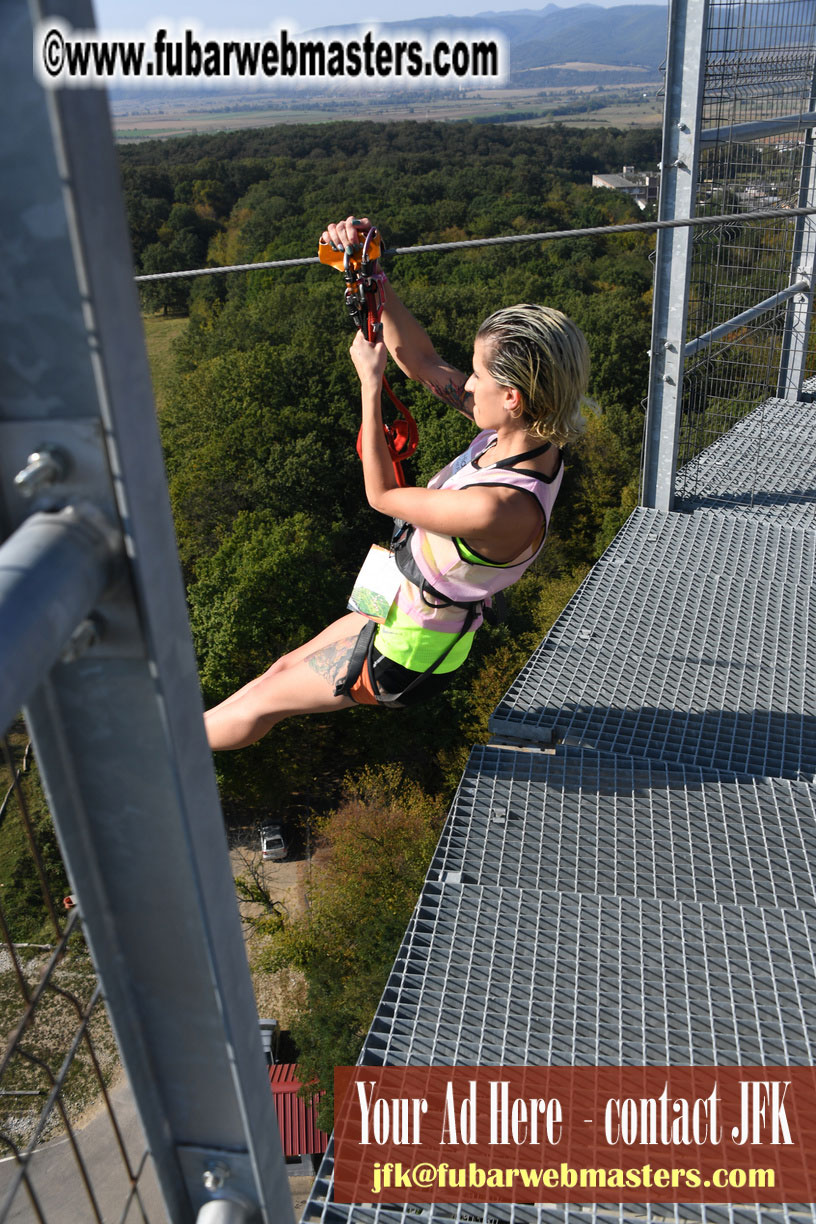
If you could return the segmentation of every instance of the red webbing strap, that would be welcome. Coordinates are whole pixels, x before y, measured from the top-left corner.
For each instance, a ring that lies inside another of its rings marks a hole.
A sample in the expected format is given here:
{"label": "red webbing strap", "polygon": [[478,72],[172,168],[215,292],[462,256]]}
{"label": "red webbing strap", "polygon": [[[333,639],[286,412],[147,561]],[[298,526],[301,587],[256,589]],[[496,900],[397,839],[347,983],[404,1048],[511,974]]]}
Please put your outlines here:
{"label": "red webbing strap", "polygon": [[[396,481],[399,487],[406,487],[406,480],[402,468],[402,463],[414,454],[418,445],[418,430],[413,416],[397,397],[388,383],[387,378],[383,374],[382,385],[383,389],[402,418],[395,421],[390,425],[383,423],[383,427]],[[369,308],[367,315],[367,339],[373,341],[379,329],[379,319],[384,303],[384,295],[374,292],[365,294]],[[357,438],[357,455],[362,457],[362,425]]]}

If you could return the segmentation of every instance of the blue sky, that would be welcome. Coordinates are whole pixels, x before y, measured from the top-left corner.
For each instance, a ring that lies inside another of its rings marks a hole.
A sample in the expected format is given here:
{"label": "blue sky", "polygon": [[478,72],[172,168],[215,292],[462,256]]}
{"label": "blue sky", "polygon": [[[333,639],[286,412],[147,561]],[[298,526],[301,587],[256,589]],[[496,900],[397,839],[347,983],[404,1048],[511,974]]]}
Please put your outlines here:
{"label": "blue sky", "polygon": [[[258,0],[231,0],[225,5],[223,0],[95,0],[97,24],[101,30],[138,31],[155,27],[164,18],[176,25],[189,19],[209,31],[236,30],[261,31],[287,18],[293,28],[304,29],[431,16],[470,16],[486,11],[539,10],[547,7],[547,2],[527,4],[522,0],[389,0],[387,9],[365,0],[353,6],[336,4],[330,0],[308,0],[307,4],[293,0],[279,0],[273,5]],[[571,7],[582,0],[560,0],[558,7]],[[627,0],[628,3],[659,3],[661,0]],[[594,0],[608,8],[610,0]]]}

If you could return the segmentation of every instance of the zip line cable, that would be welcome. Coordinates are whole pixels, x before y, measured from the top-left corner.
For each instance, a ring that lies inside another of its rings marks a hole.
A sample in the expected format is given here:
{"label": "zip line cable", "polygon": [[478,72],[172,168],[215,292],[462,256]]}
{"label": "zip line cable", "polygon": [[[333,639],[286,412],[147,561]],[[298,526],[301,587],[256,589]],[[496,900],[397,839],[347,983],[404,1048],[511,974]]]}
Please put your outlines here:
{"label": "zip line cable", "polygon": [[[392,248],[383,252],[384,257],[398,255],[447,251],[457,249],[525,242],[637,232],[651,232],[675,228],[732,224],[743,224],[753,221],[780,219],[785,220],[816,214],[816,207],[799,207],[795,208],[763,210],[744,213],[646,222],[634,222],[617,225],[550,231],[539,233],[514,235]],[[319,257],[299,258],[139,275],[133,279],[138,283],[247,271],[263,270],[320,264]]]}

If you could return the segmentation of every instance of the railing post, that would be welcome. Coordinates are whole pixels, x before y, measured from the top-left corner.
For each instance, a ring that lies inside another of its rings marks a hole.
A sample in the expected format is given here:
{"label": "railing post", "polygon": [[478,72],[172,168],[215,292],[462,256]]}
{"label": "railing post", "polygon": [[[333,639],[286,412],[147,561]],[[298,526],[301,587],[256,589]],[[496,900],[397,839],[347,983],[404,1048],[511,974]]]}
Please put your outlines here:
{"label": "railing post", "polygon": [[[56,14],[79,31],[94,25],[90,3],[80,0],[6,0],[0,5],[0,73],[5,98],[0,136],[0,541],[24,574],[7,576],[10,622],[27,655],[14,674],[14,702],[23,701],[68,873],[172,1224],[191,1224],[201,1208],[212,1204],[210,1218],[291,1221],[291,1199],[262,1045],[212,764],[204,733],[201,701],[169,506],[116,159],[104,93],[94,89],[68,89],[46,95],[32,74],[33,21]],[[53,597],[67,601],[47,626],[43,583],[49,558],[60,563],[60,585],[52,587]],[[90,618],[99,632],[87,634],[65,662],[57,657],[78,616]],[[36,596],[36,622],[24,634],[15,611],[24,581]],[[105,561],[121,557],[124,573],[110,585]],[[0,672],[4,666],[16,641],[0,640]],[[97,558],[93,531],[103,522],[105,547]],[[73,506],[86,532],[66,525]],[[38,626],[42,657],[30,664]]]}
{"label": "railing post", "polygon": [[[653,322],[641,500],[644,506],[665,510],[672,509],[677,456],[690,267],[693,236],[690,227],[658,231],[656,251]],[[708,0],[674,0],[670,3],[659,213],[661,221],[693,216],[697,185]]]}
{"label": "railing post", "polygon": [[[789,303],[786,313],[777,393],[780,398],[790,401],[801,399],[810,331],[814,286],[814,272],[816,264],[816,217],[811,215],[797,218],[792,254],[791,281],[806,279],[809,283],[809,291],[801,293]],[[798,207],[812,207],[816,202],[816,166],[814,156],[813,127],[807,127],[805,137],[798,202]],[[811,96],[811,107],[816,94],[816,78],[814,78]]]}

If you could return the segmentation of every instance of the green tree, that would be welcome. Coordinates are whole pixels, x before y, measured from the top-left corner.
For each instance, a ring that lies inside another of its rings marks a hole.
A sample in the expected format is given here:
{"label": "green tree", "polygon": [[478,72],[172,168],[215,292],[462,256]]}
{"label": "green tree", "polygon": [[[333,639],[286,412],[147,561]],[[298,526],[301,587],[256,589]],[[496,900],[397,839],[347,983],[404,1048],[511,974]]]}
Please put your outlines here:
{"label": "green tree", "polygon": [[[216,278],[219,284],[197,285],[161,427],[206,699],[222,697],[343,612],[356,569],[373,540],[387,541],[391,524],[366,506],[354,444],[359,422],[359,388],[346,351],[353,335],[342,306],[342,277],[318,267]],[[368,124],[282,129],[133,147],[131,172],[143,164],[151,191],[162,173],[172,182],[175,202],[156,240],[165,259],[171,241],[194,236],[204,220],[214,229],[207,255],[216,263],[308,253],[328,218],[348,208],[348,163],[353,155],[359,202],[385,225],[388,244],[407,245],[439,237],[566,228],[641,217],[631,200],[589,187],[587,170],[619,166],[627,134],[469,125]],[[548,624],[551,590],[565,597],[630,507],[637,481],[649,339],[650,239],[629,234],[410,256],[388,266],[396,288],[447,358],[468,372],[477,325],[494,309],[520,301],[543,301],[567,311],[585,329],[592,354],[592,393],[597,403],[584,440],[566,454],[566,476],[541,568],[510,594],[511,619],[502,629],[480,631],[469,664],[428,715],[421,709],[400,712],[400,754],[408,772],[430,790],[455,782],[464,752],[474,738],[483,738],[489,711]],[[394,722],[380,713],[358,709],[329,719],[288,720],[255,748],[218,759],[224,797],[286,816],[287,793],[326,809],[336,800],[343,770],[393,759]],[[393,369],[391,382],[418,419],[421,441],[411,474],[421,484],[468,444],[473,429],[461,418]],[[232,200],[230,216],[201,218],[201,209],[219,210]]]}
{"label": "green tree", "polygon": [[348,784],[341,806],[319,826],[326,853],[314,865],[307,914],[296,921],[283,921],[281,931],[273,937],[265,961],[271,969],[290,967],[305,977],[307,1009],[291,1031],[300,1051],[300,1071],[308,1093],[319,1087],[327,1093],[320,1104],[320,1124],[329,1131],[332,1126],[334,1066],[354,1063],[372,1018],[421,886],[441,826],[442,806],[406,777],[401,767],[393,765],[365,771]]}

